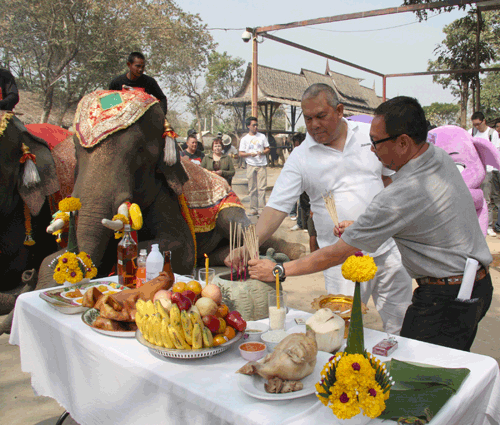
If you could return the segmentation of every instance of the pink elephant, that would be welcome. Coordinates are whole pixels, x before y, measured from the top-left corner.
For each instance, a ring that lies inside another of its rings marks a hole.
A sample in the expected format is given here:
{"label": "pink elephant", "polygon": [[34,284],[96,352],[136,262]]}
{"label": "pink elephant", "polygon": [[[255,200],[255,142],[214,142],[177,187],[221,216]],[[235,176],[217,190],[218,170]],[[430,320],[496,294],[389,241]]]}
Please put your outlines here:
{"label": "pink elephant", "polygon": [[489,140],[473,137],[465,130],[456,126],[449,125],[436,128],[429,132],[428,141],[445,150],[453,159],[461,173],[463,178],[471,193],[476,209],[479,222],[484,235],[487,235],[488,221],[488,209],[487,204],[480,186],[484,179],[486,174],[485,166],[490,165],[500,170],[500,153]]}

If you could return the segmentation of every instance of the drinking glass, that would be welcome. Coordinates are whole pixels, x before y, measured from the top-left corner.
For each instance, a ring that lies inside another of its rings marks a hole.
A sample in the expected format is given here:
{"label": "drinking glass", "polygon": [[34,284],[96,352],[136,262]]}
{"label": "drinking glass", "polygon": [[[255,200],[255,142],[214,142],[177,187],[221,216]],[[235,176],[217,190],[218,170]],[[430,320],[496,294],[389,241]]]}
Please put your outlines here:
{"label": "drinking glass", "polygon": [[199,282],[203,285],[212,283],[215,276],[215,269],[209,268],[208,271],[208,277],[206,272],[206,268],[203,268],[199,270]]}
{"label": "drinking glass", "polygon": [[269,310],[269,326],[271,330],[285,330],[286,315],[287,299],[287,292],[281,291],[280,290],[279,299],[280,308],[278,310],[277,303],[277,296],[275,292],[268,292]]}

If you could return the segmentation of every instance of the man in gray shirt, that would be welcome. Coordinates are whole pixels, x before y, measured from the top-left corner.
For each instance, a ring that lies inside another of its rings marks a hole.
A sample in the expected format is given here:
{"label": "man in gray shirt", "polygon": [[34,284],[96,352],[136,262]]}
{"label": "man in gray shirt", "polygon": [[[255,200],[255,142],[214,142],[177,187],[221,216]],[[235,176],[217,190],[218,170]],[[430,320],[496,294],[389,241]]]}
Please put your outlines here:
{"label": "man in gray shirt", "polygon": [[[342,263],[351,255],[361,249],[372,252],[392,236],[400,251],[403,263],[410,276],[417,279],[419,286],[415,291],[404,320],[401,336],[468,351],[475,337],[478,324],[490,306],[493,290],[488,267],[492,258],[479,224],[471,195],[453,161],[445,151],[426,142],[427,130],[424,112],[416,100],[408,97],[397,97],[380,105],[376,110],[370,131],[373,152],[384,165],[397,172],[392,176],[393,182],[376,196],[366,210],[355,222],[341,222],[335,232],[343,235],[337,243],[314,252],[308,256],[283,265],[283,277],[313,273]],[[468,257],[477,260],[481,266],[476,274],[471,303],[456,301]],[[266,260],[251,260],[250,277],[272,282],[274,264]]]}

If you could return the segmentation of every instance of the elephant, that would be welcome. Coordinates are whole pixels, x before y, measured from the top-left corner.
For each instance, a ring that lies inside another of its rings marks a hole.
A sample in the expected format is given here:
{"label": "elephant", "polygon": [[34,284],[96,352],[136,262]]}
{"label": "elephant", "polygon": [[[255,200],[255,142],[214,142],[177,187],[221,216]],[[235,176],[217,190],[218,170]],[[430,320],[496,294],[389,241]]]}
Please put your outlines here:
{"label": "elephant", "polygon": [[[0,236],[0,268],[1,272],[0,295],[0,315],[7,314],[13,309],[17,295],[23,291],[32,290],[36,282],[36,272],[48,252],[56,252],[59,248],[54,237],[45,232],[52,215],[51,207],[63,195],[62,186],[71,194],[75,162],[73,142],[71,137],[50,145],[44,140],[31,133],[13,113],[0,110],[0,220],[2,224]],[[23,144],[29,148],[29,153],[33,154],[40,181],[28,188],[23,181],[27,162],[23,164],[19,161],[26,159]],[[31,227],[31,236],[35,243],[31,246],[25,244],[29,227]],[[59,176],[66,173],[63,185],[59,180]],[[24,273],[27,269],[32,271]]]}
{"label": "elephant", "polygon": [[[126,210],[126,202],[135,203],[140,207],[143,218],[143,227],[137,232],[139,249],[149,249],[153,243],[159,243],[160,251],[171,250],[173,272],[180,274],[191,274],[195,265],[207,254],[212,265],[223,265],[223,261],[228,252],[230,222],[239,222],[245,227],[251,224],[243,208],[236,201],[218,209],[208,220],[207,231],[196,233],[196,248],[189,223],[183,217],[182,196],[189,185],[193,191],[204,193],[203,184],[216,185],[214,192],[224,189],[225,180],[208,172],[197,165],[180,161],[180,151],[173,139],[164,135],[165,116],[158,103],[145,98],[134,122],[116,124],[111,107],[106,110],[107,118],[100,121],[95,110],[100,108],[94,106],[99,100],[118,92],[98,91],[87,95],[80,101],[75,118],[76,177],[73,196],[80,199],[82,206],[78,213],[77,236],[79,249],[89,254],[97,268],[100,276],[108,276],[117,262],[117,240],[113,238],[113,231],[123,226],[120,222],[110,220],[117,212]],[[55,286],[49,264],[59,253],[46,257],[40,269],[37,289]],[[88,124],[92,121],[100,128],[95,134],[109,134],[99,140],[87,141],[94,128]],[[188,167],[197,167],[194,173],[198,176],[189,180]],[[278,249],[282,249],[288,245],[277,242]],[[120,103],[114,113],[120,114]],[[123,99],[127,95],[122,91],[120,95]],[[208,180],[209,175],[218,180]],[[110,128],[114,121],[117,128]],[[133,96],[149,96],[144,94],[137,94]],[[261,248],[265,251],[271,244]]]}

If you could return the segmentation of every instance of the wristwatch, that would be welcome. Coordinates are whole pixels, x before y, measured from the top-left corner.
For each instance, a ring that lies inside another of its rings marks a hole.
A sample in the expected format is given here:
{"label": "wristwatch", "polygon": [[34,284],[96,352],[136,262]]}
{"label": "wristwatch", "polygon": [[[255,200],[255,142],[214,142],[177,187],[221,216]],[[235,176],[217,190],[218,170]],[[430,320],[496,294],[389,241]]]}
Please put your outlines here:
{"label": "wristwatch", "polygon": [[273,269],[273,274],[275,277],[277,272],[278,274],[279,280],[280,282],[284,282],[286,278],[285,271],[283,264],[284,263],[277,263],[275,267]]}

